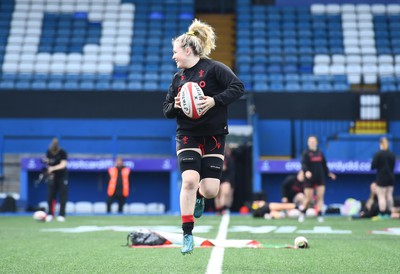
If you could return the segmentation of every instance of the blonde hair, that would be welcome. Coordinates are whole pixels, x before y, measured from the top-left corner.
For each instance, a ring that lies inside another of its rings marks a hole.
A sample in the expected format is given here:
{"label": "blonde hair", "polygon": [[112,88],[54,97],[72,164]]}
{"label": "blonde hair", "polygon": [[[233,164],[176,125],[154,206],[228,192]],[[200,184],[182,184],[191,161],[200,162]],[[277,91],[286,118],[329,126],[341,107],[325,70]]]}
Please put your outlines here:
{"label": "blonde hair", "polygon": [[385,137],[381,137],[380,140],[380,145],[382,150],[388,150],[389,146],[389,140]]}
{"label": "blonde hair", "polygon": [[187,32],[172,40],[173,44],[176,41],[181,43],[182,48],[190,47],[195,55],[201,58],[206,58],[208,59],[211,52],[213,50],[216,48],[216,36],[213,28],[208,24],[197,19],[194,19],[192,23],[189,27]]}
{"label": "blonde hair", "polygon": [[57,154],[60,150],[60,148],[58,138],[53,138],[51,144],[50,142],[49,150],[53,155]]}

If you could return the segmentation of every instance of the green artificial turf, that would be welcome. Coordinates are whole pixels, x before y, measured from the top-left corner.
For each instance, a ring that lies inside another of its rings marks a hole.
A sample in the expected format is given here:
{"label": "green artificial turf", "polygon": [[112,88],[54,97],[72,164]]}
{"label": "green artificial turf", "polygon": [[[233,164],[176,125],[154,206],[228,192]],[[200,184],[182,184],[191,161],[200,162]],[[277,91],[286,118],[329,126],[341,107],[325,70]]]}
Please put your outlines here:
{"label": "green artificial turf", "polygon": [[[0,273],[205,273],[213,248],[195,248],[193,255],[181,256],[179,248],[129,248],[125,246],[128,231],[120,231],[122,227],[128,230],[132,227],[152,228],[156,226],[176,227],[176,233],[180,230],[180,216],[68,216],[65,223],[54,222],[46,223],[35,222],[30,216],[0,216]],[[250,216],[230,216],[228,239],[252,239],[264,244],[267,248],[225,248],[222,273],[400,273],[399,257],[400,251],[400,235],[379,235],[369,233],[374,230],[379,231],[389,228],[400,228],[400,220],[384,220],[380,221],[362,220],[350,220],[344,217],[326,217],[323,224],[311,218],[300,224],[294,219],[273,220],[255,219]],[[207,215],[196,221],[196,226],[208,228],[205,233],[194,231],[195,236],[213,239],[217,236],[221,216]],[[293,245],[294,238],[301,235],[309,240],[310,249],[270,248],[272,246]],[[85,227],[90,231],[94,227],[103,228],[108,226],[108,230],[78,233],[50,232],[45,229],[72,228]],[[303,230],[316,231],[322,228],[326,232],[328,227],[334,231],[350,231],[350,234],[300,232]],[[290,232],[284,233],[285,228],[289,228]],[[113,230],[110,226],[117,226]]]}

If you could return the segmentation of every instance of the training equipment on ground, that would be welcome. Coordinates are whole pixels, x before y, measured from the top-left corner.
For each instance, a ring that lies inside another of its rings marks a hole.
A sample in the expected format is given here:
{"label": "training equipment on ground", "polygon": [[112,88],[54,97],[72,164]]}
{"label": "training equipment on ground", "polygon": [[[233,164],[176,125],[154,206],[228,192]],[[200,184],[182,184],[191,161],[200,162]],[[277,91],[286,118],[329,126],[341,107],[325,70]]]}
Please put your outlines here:
{"label": "training equipment on ground", "polygon": [[302,236],[298,236],[300,237],[295,238],[294,243],[295,247],[300,248],[308,248],[308,242],[306,238]]}
{"label": "training equipment on ground", "polygon": [[43,211],[36,211],[35,213],[34,211],[33,218],[34,219],[38,221],[45,221],[47,216],[47,214]]}
{"label": "training equipment on ground", "polygon": [[203,99],[204,94],[201,88],[197,83],[193,82],[188,82],[183,85],[180,91],[180,99],[182,111],[186,114],[185,115],[192,119],[199,119],[202,115],[202,109],[198,107],[198,103]]}

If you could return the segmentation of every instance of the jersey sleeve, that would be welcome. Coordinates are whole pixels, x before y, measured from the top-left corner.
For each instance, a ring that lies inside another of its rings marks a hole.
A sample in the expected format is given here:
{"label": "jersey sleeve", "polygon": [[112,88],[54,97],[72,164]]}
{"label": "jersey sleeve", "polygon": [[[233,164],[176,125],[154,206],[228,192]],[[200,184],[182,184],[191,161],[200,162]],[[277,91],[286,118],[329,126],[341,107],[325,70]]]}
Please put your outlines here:
{"label": "jersey sleeve", "polygon": [[233,72],[229,67],[220,62],[216,62],[215,68],[215,74],[217,79],[221,85],[221,86],[225,88],[224,91],[214,96],[214,99],[217,105],[228,105],[232,103],[241,97],[244,93],[244,85],[241,81]]}
{"label": "jersey sleeve", "polygon": [[302,155],[301,162],[302,169],[304,172],[309,171],[309,157],[307,151],[304,151]]}
{"label": "jersey sleeve", "polygon": [[326,176],[327,175],[328,175],[330,171],[329,170],[326,159],[324,155],[325,154],[320,153],[322,154],[322,166],[324,170]]}
{"label": "jersey sleeve", "polygon": [[174,91],[173,84],[171,84],[169,88],[168,92],[165,99],[163,103],[163,113],[166,118],[176,118],[181,110],[174,108],[175,100],[176,95]]}
{"label": "jersey sleeve", "polygon": [[372,160],[371,166],[371,170],[373,170],[377,169],[378,161],[378,154],[375,154]]}
{"label": "jersey sleeve", "polygon": [[61,150],[60,153],[60,160],[67,160],[67,152],[65,150]]}

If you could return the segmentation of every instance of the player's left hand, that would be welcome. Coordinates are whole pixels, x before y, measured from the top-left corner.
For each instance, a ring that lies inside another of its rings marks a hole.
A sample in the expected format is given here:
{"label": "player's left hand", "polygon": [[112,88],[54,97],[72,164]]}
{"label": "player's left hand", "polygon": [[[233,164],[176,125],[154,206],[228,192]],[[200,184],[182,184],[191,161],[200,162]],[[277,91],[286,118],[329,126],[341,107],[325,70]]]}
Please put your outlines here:
{"label": "player's left hand", "polygon": [[177,95],[174,99],[174,108],[177,109],[181,109],[180,94],[180,93],[179,91]]}
{"label": "player's left hand", "polygon": [[205,96],[203,96],[203,100],[202,101],[198,103],[198,108],[199,106],[202,110],[203,115],[204,114],[210,109],[215,106],[215,101],[213,97]]}
{"label": "player's left hand", "polygon": [[333,173],[329,173],[328,175],[332,180],[336,180],[336,175]]}

